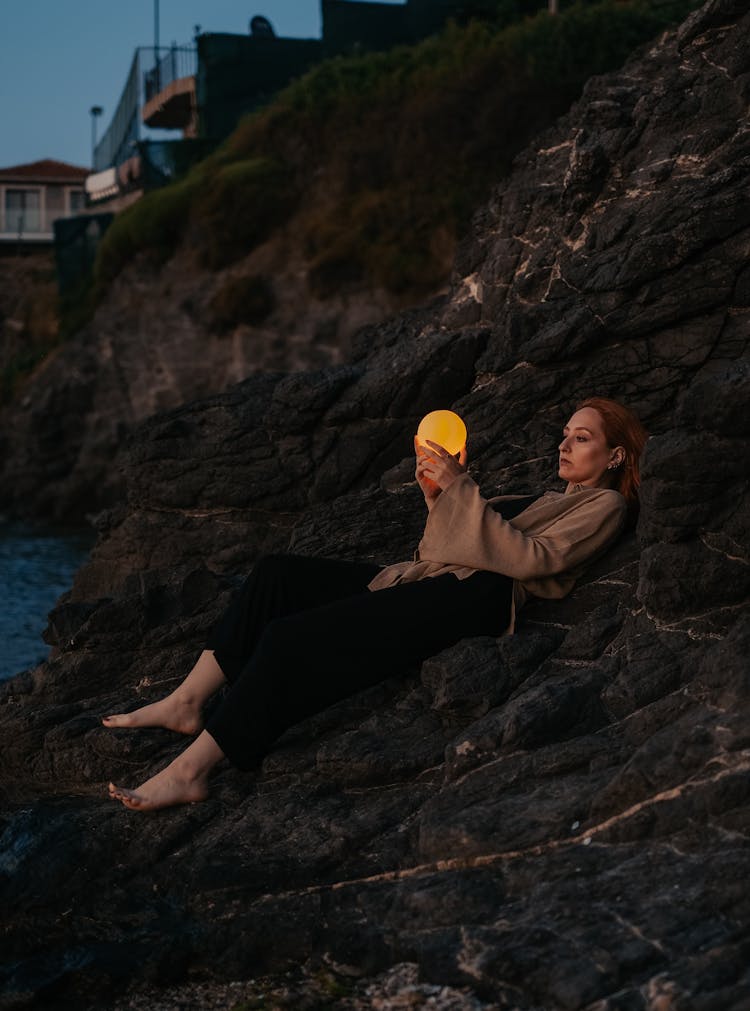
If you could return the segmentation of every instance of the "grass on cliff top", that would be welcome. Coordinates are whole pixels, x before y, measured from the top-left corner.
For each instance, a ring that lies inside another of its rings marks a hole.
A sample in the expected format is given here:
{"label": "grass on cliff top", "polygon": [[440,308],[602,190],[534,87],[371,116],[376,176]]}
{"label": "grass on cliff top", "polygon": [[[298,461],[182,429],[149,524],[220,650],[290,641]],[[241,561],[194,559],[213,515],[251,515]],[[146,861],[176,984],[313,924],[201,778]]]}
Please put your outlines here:
{"label": "grass on cliff top", "polygon": [[137,253],[148,252],[157,263],[168,259],[180,242],[190,244],[205,267],[217,270],[243,257],[293,216],[299,245],[309,264],[309,283],[314,292],[324,297],[343,283],[360,281],[412,296],[431,291],[446,281],[458,236],[466,229],[471,213],[509,169],[514,156],[542,129],[570,107],[589,77],[618,67],[634,49],[700,5],[698,0],[604,0],[600,3],[579,3],[554,18],[543,12],[510,26],[474,20],[462,28],[454,24],[418,45],[370,55],[329,59],[292,84],[267,107],[245,118],[223,146],[178,182],[149,194],[115,219],[100,246],[95,269],[96,285],[101,291]]}

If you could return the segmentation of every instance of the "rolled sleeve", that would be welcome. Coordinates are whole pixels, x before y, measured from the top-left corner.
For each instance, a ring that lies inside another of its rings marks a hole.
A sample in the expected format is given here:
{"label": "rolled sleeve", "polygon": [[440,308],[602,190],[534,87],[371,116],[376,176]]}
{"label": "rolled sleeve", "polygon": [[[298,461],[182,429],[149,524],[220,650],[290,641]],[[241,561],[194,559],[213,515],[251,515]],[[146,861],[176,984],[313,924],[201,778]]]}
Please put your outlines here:
{"label": "rolled sleeve", "polygon": [[525,583],[575,570],[614,540],[624,525],[626,508],[623,497],[611,489],[588,489],[565,496],[568,501],[560,516],[539,533],[529,534],[503,519],[481,495],[478,487],[469,475],[463,473],[440,495],[429,515],[419,550],[420,559],[498,572]]}

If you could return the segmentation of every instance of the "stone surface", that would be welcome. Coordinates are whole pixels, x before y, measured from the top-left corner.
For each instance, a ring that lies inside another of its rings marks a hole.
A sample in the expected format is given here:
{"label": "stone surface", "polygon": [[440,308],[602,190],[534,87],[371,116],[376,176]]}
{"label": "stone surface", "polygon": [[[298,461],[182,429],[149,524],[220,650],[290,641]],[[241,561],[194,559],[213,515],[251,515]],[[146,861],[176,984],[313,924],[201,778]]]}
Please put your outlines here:
{"label": "stone surface", "polygon": [[39,250],[9,253],[6,248],[0,258],[0,404],[12,393],[13,378],[10,374],[22,359],[40,360],[56,342],[58,329],[57,312],[58,297],[54,258],[51,250]]}
{"label": "stone surface", "polygon": [[[750,706],[748,586],[748,334],[750,18],[746,3],[714,0],[618,73],[591,81],[577,107],[519,158],[515,171],[478,217],[459,257],[449,299],[360,334],[349,363],[296,375],[261,374],[225,393],[147,420],[135,433],[122,466],[128,501],[98,517],[99,543],[49,623],[54,659],[4,685],[0,694],[0,856],[4,1006],[104,1007],[169,997],[184,983],[226,985],[271,975],[267,991],[333,1007],[488,1007],[540,1011],[745,1011],[750,990]],[[391,678],[288,731],[254,774],[221,768],[207,803],[141,817],[103,800],[108,778],[136,783],[182,746],[164,731],[106,732],[98,715],[164,693],[185,673],[240,574],[268,549],[392,561],[412,550],[423,520],[408,458],[415,422],[427,407],[453,405],[468,421],[472,470],[488,493],[551,487],[559,429],[578,399],[595,392],[629,401],[649,425],[639,525],[594,566],[568,599],[529,604],[513,638],[465,640],[404,680]],[[313,977],[323,970],[348,991],[322,998]],[[303,972],[289,991],[282,974]]]}
{"label": "stone surface", "polygon": [[[23,285],[9,267],[0,265],[0,367],[19,352],[30,355],[38,341],[43,346],[37,367],[16,394],[15,400],[0,409],[0,509],[12,515],[78,522],[121,499],[124,485],[117,452],[138,423],[157,412],[221,391],[262,369],[310,369],[340,362],[348,352],[353,334],[365,324],[384,320],[403,307],[403,298],[356,283],[323,300],[312,296],[306,286],[306,265],[294,250],[294,237],[282,232],[230,269],[212,273],[196,265],[194,251],[185,248],[159,271],[148,260],[131,264],[111,287],[92,319],[76,336],[50,350],[44,329],[49,327],[42,295],[50,302],[54,325],[54,282],[51,296],[37,284],[30,307],[22,301]],[[252,325],[244,323],[229,328],[216,320],[211,302],[226,283],[237,277],[263,277],[275,292],[275,304],[267,318]],[[6,309],[8,290],[16,297]]]}

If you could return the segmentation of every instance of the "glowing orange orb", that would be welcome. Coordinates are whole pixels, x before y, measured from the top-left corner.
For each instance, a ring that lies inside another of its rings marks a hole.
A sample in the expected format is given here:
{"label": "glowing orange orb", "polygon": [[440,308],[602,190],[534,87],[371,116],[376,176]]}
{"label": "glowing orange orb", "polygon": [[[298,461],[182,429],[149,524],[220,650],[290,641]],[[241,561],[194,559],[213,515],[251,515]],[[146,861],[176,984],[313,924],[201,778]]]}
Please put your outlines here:
{"label": "glowing orange orb", "polygon": [[429,449],[426,445],[427,439],[438,444],[454,455],[458,454],[466,445],[467,433],[466,425],[458,415],[448,410],[439,410],[428,413],[420,422],[417,432],[417,441],[419,445]]}

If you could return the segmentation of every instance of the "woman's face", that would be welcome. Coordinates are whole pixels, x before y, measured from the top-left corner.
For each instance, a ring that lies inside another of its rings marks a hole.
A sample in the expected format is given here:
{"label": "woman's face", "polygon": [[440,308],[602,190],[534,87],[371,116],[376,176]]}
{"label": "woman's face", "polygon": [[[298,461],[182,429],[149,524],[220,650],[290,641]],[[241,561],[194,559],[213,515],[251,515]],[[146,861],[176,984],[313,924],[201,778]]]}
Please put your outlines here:
{"label": "woman's face", "polygon": [[608,468],[610,464],[622,464],[625,455],[622,447],[611,447],[607,444],[602,419],[598,412],[592,407],[585,407],[573,414],[563,431],[563,438],[559,446],[559,477],[571,484],[595,487],[605,484],[604,478],[609,473]]}

